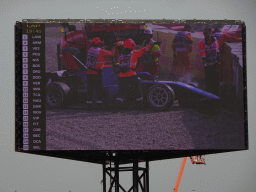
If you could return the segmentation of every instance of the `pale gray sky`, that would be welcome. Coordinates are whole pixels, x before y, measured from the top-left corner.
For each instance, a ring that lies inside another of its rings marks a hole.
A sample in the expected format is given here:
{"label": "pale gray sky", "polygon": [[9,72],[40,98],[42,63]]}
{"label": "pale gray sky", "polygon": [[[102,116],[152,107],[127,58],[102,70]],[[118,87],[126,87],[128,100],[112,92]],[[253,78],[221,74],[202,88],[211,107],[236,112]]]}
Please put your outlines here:
{"label": "pale gray sky", "polygon": [[[14,23],[23,19],[34,19],[38,18],[45,19],[97,19],[101,18],[110,19],[212,19],[244,20],[247,27],[247,63],[248,79],[249,145],[249,151],[233,152],[206,156],[207,165],[203,166],[192,165],[188,160],[186,165],[179,189],[180,192],[188,192],[194,190],[199,192],[203,191],[236,192],[241,191],[254,192],[256,188],[255,178],[256,174],[256,151],[255,147],[256,135],[255,118],[256,112],[255,83],[256,39],[255,34],[256,0],[220,0],[210,1],[192,0],[188,1],[184,0],[160,1],[152,0],[136,1],[88,1],[84,0],[70,1],[66,0],[60,1],[44,0],[46,1],[26,0],[15,1],[11,0],[0,0],[0,14],[1,18],[0,33],[1,44],[0,49],[0,88],[1,92],[0,96],[0,121],[1,125],[0,132],[0,191],[23,192],[45,191],[49,192],[66,191],[79,192],[83,191],[100,192],[101,188],[100,181],[102,177],[102,169],[101,165],[41,156],[18,153],[14,152],[14,30]],[[173,190],[182,158],[176,159],[150,162],[150,191],[169,192]],[[132,175],[122,174],[120,182],[128,189],[131,184]]]}

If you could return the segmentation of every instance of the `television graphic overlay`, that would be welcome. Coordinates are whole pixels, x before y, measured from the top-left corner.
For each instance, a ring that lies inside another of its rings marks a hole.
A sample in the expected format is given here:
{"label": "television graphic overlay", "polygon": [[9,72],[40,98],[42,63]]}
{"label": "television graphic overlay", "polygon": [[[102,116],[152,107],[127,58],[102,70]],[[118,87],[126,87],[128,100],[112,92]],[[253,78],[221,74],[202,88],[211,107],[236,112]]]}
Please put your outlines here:
{"label": "television graphic overlay", "polygon": [[240,21],[174,21],[132,21],[92,20],[88,21],[72,20],[26,20],[15,24],[16,85],[16,151],[48,155],[100,163],[103,158],[107,159],[107,151],[115,151],[122,155],[124,161],[131,158],[132,154],[139,154],[139,159],[155,160],[160,159],[243,150],[248,149],[246,77],[245,24]]}

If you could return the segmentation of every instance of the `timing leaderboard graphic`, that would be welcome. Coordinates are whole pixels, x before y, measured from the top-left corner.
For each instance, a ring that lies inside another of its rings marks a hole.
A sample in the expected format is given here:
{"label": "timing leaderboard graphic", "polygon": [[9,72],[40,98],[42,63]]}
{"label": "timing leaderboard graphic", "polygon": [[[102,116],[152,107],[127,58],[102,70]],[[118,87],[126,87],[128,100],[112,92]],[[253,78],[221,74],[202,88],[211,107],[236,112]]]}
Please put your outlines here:
{"label": "timing leaderboard graphic", "polygon": [[103,20],[25,20],[15,24],[16,37],[15,41],[16,73],[16,118],[15,139],[16,151],[39,154],[99,163],[110,158],[109,152],[118,152],[120,161],[128,162],[137,154],[137,160],[153,160],[243,150],[248,149],[246,72],[246,59],[245,24],[240,21],[197,21],[157,20],[153,21]]}
{"label": "timing leaderboard graphic", "polygon": [[45,85],[44,77],[45,75],[45,52],[44,54],[45,46],[45,28],[44,24],[25,24],[22,28],[22,79],[23,113],[23,150],[46,150],[46,138],[45,127],[46,123],[45,112],[45,92],[43,88]]}

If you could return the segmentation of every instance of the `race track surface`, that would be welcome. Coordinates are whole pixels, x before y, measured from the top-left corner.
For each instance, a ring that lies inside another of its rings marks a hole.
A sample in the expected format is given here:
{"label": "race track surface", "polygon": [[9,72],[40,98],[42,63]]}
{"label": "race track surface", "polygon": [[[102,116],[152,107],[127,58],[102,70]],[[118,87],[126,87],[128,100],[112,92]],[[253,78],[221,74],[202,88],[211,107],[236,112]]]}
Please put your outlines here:
{"label": "race track surface", "polygon": [[46,141],[47,145],[47,150],[143,150],[162,150],[166,149],[170,150],[207,149],[245,149],[243,119],[235,113],[223,108],[219,109],[216,114],[201,108],[180,108],[176,100],[172,110],[165,112],[155,112],[148,109],[138,111],[133,109],[122,110],[118,113],[114,113],[110,110],[96,111],[88,111],[85,109],[47,109],[46,133],[47,137]]}

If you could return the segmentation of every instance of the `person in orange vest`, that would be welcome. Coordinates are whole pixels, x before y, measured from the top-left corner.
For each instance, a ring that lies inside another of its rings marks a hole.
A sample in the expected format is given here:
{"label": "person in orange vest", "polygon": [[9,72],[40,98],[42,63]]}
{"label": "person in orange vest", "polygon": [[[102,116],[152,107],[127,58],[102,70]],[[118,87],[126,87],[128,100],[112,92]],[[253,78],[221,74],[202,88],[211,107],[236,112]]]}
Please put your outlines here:
{"label": "person in orange vest", "polygon": [[173,57],[174,59],[171,73],[178,78],[186,76],[187,74],[191,72],[191,62],[190,53],[192,52],[193,48],[193,43],[191,35],[191,31],[192,29],[190,25],[186,24],[184,27],[183,31],[179,31],[175,36],[172,46],[171,46],[174,52]]}
{"label": "person in orange vest", "polygon": [[116,99],[116,105],[118,109],[120,106],[127,97],[127,92],[129,85],[134,88],[135,91],[136,89],[136,101],[139,102],[143,100],[143,97],[139,80],[136,74],[135,70],[137,63],[138,58],[140,57],[151,49],[155,44],[156,43],[152,43],[152,44],[138,50],[134,50],[135,46],[136,46],[135,42],[131,39],[129,37],[124,43],[124,48],[119,58],[120,63],[118,67],[118,96]]}
{"label": "person in orange vest", "polygon": [[219,43],[217,39],[212,36],[212,32],[211,28],[207,27],[206,26],[203,33],[204,35],[204,39],[202,39],[199,43],[199,48],[203,63],[203,64],[205,71],[205,87],[206,91],[218,96],[219,94],[219,80],[216,68],[219,62]]}
{"label": "person in orange vest", "polygon": [[114,67],[119,64],[119,52],[117,47],[118,47],[119,38],[111,31],[112,32],[109,32],[107,36],[108,36],[108,37],[105,42],[107,45],[103,48],[106,50],[111,51],[114,46],[116,46],[115,51],[115,52],[114,56],[112,56],[106,55],[105,58],[105,63],[104,67],[112,67],[116,68]]}
{"label": "person in orange vest", "polygon": [[104,58],[106,55],[111,56],[115,55],[114,54],[114,48],[110,51],[105,50],[100,48],[102,43],[102,42],[98,37],[94,37],[92,41],[92,46],[89,50],[88,52],[86,65],[88,69],[87,70],[87,102],[86,100],[87,107],[90,111],[92,109],[93,101],[93,95],[95,90],[96,92],[96,106],[97,110],[102,108],[103,92],[103,91],[102,68],[103,70],[105,62]]}
{"label": "person in orange vest", "polygon": [[219,42],[220,51],[222,47],[225,42],[241,42],[242,40],[242,38],[238,38],[234,36],[232,36],[228,34],[221,32],[219,28],[215,28],[212,34],[212,36],[216,38]]}
{"label": "person in orange vest", "polygon": [[[159,70],[159,57],[161,56],[161,52],[160,48],[158,44],[154,44],[150,50],[145,54],[143,56],[140,60],[138,67],[136,68],[136,72],[140,72],[144,71],[149,73],[156,78]],[[151,28],[147,28],[144,30],[145,40],[142,45],[142,47],[147,47],[145,46],[150,45],[155,42],[152,38],[153,37],[153,33]]]}
{"label": "person in orange vest", "polygon": [[[223,46],[225,42],[231,43],[232,42],[242,42],[242,38],[238,38],[227,34],[222,32],[221,32],[219,28],[215,28],[212,35],[214,37],[219,41],[220,58],[221,59],[222,59],[222,55],[224,50],[223,51]],[[224,79],[224,75],[225,71],[224,69],[225,67],[223,62],[221,61],[219,65],[217,66],[217,70],[219,77],[219,79],[222,83],[223,84]],[[226,76],[227,74],[227,73],[225,74]]]}

